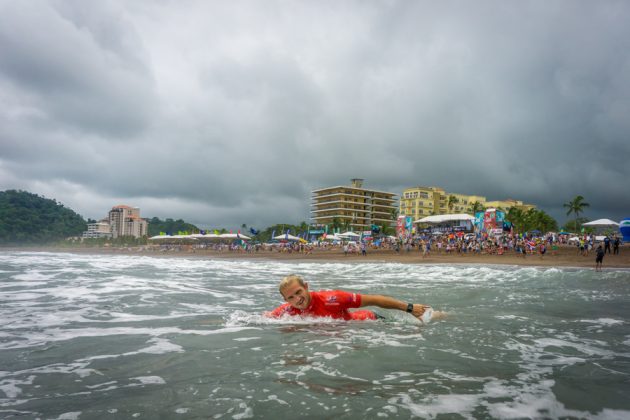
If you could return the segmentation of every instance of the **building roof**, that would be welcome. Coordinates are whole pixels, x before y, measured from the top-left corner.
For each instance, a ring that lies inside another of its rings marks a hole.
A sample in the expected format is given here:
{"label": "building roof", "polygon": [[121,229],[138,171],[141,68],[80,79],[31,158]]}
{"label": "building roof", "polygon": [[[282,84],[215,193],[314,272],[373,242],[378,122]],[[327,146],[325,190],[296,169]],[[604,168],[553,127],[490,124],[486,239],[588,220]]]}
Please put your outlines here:
{"label": "building roof", "polygon": [[346,188],[355,190],[359,190],[369,192],[373,192],[392,195],[392,196],[396,196],[399,194],[394,193],[376,190],[370,189],[362,188],[351,186],[343,186],[339,185],[341,186],[335,186],[327,187],[311,191],[312,193],[324,191],[332,189],[341,188]]}

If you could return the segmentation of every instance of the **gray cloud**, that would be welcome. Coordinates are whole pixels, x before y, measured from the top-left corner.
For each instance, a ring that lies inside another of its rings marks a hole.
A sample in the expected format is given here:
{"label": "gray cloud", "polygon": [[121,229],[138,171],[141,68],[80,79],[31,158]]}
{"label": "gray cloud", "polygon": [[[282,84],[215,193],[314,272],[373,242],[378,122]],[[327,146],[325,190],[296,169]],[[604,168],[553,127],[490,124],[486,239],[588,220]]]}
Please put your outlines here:
{"label": "gray cloud", "polygon": [[307,220],[311,189],[347,183],[351,177],[364,177],[368,187],[396,192],[413,185],[436,185],[452,192],[484,195],[489,199],[515,198],[536,204],[563,223],[567,219],[561,205],[580,193],[592,204],[586,216],[620,218],[630,215],[630,195],[622,181],[629,178],[630,86],[630,6],[622,1],[537,3],[475,2],[474,7],[457,2],[390,2],[386,3],[338,2],[297,3],[205,2],[191,0],[183,3],[125,2],[2,2],[0,6],[0,189],[20,188],[56,198],[88,217],[102,217],[112,205],[123,203],[140,206],[144,216],[181,217],[204,226],[266,225]]}

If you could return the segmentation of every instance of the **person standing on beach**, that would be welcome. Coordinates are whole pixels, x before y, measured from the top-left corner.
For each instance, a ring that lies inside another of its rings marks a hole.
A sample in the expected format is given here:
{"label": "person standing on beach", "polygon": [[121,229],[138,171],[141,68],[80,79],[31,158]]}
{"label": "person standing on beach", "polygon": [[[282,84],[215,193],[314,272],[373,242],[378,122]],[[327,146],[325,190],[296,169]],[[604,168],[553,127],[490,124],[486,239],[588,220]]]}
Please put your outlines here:
{"label": "person standing on beach", "polygon": [[375,306],[386,309],[395,309],[407,312],[426,323],[429,319],[445,318],[446,313],[438,311],[433,311],[430,306],[422,304],[406,303],[388,296],[380,295],[370,295],[347,292],[339,290],[327,291],[309,291],[308,284],[300,276],[290,275],[283,278],[279,285],[279,290],[286,303],[265,314],[265,316],[276,318],[286,315],[294,316],[301,315],[320,317],[329,317],[334,319],[355,320],[375,320],[379,318],[377,314],[369,310],[347,311],[351,308],[358,308],[366,306]]}
{"label": "person standing on beach", "polygon": [[615,255],[619,255],[620,240],[619,237],[615,237],[615,239],[613,245],[613,254]]}
{"label": "person standing on beach", "polygon": [[596,251],[596,271],[602,271],[603,260],[605,253],[604,249],[602,247],[600,243]]}
{"label": "person standing on beach", "polygon": [[605,244],[604,248],[604,252],[609,254],[610,256],[611,252],[611,248],[610,243],[611,241],[609,237],[607,235],[604,239],[604,244]]}

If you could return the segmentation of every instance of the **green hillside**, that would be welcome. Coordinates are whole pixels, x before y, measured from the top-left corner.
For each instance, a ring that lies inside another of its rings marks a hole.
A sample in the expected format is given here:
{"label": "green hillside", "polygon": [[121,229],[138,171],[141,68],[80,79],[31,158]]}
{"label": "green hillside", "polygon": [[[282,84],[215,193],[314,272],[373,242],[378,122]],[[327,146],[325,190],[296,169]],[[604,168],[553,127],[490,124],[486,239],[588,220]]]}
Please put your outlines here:
{"label": "green hillside", "polygon": [[148,219],[149,224],[148,227],[148,237],[159,235],[160,232],[167,233],[175,235],[181,232],[195,233],[199,232],[199,228],[192,224],[186,222],[181,219],[175,220],[168,218],[166,220],[162,220],[156,217],[152,217],[154,218]]}
{"label": "green hillside", "polygon": [[87,227],[86,222],[81,216],[54,200],[49,199],[24,191],[9,190],[0,192],[0,245],[43,244],[58,241],[70,236],[79,236]]}

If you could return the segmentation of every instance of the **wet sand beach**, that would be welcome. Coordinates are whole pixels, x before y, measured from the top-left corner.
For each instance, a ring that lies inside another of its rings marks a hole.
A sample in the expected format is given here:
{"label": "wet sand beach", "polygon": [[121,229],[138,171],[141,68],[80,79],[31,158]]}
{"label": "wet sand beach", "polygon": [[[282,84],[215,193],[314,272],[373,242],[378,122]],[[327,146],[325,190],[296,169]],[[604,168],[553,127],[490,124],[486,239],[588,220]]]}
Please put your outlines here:
{"label": "wet sand beach", "polygon": [[[248,252],[206,249],[197,249],[186,247],[179,249],[164,250],[149,247],[127,248],[44,247],[0,248],[1,251],[46,252],[58,252],[84,254],[115,255],[131,255],[176,258],[191,258],[269,260],[283,261],[334,262],[365,262],[376,263],[380,262],[414,264],[494,264],[524,266],[563,267],[595,267],[595,252],[591,251],[587,256],[581,255],[574,246],[560,246],[555,255],[550,249],[542,259],[539,255],[529,254],[525,257],[512,252],[507,252],[502,255],[474,254],[450,254],[433,252],[425,258],[415,247],[408,251],[402,250],[398,252],[388,249],[380,249],[368,250],[367,256],[352,254],[345,255],[340,248],[315,249],[310,253],[268,251],[264,250]],[[618,255],[605,254],[603,268],[630,268],[630,244],[622,246]]]}

